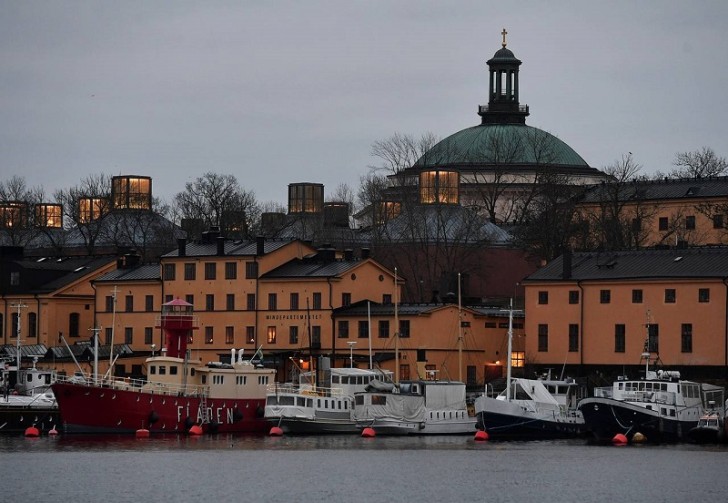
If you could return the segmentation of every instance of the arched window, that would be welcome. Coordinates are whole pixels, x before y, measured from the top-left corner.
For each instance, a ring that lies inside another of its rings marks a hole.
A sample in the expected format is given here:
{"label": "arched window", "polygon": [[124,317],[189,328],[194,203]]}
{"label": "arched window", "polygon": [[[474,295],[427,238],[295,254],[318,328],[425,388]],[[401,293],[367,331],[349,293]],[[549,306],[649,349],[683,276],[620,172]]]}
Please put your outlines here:
{"label": "arched window", "polygon": [[37,337],[37,314],[33,312],[28,313],[28,337],[33,338]]}
{"label": "arched window", "polygon": [[79,337],[80,313],[70,313],[69,318],[69,337]]}

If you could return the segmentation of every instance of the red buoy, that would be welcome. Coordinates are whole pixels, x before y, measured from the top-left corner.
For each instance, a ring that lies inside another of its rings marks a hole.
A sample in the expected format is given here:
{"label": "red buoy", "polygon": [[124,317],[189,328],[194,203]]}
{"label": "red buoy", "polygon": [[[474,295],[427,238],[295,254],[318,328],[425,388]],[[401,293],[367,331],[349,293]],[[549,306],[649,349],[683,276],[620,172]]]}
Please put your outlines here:
{"label": "red buoy", "polygon": [[477,441],[485,441],[489,440],[489,436],[487,432],[483,430],[479,430],[475,432],[474,440]]}
{"label": "red buoy", "polygon": [[35,438],[40,436],[40,431],[35,426],[31,426],[27,428],[26,427],[25,434],[24,432],[25,437]]}
{"label": "red buoy", "polygon": [[615,445],[625,445],[629,442],[627,438],[624,434],[618,433],[613,437],[612,442]]}
{"label": "red buoy", "polygon": [[277,426],[273,426],[270,430],[269,432],[269,436],[273,436],[278,437],[283,436],[283,429]]}
{"label": "red buoy", "polygon": [[141,429],[136,430],[135,434],[137,438],[147,438],[151,435],[149,430],[144,428],[139,428]]}
{"label": "red buoy", "polygon": [[188,430],[188,434],[193,436],[202,435],[203,431],[201,426],[196,424],[195,424]]}
{"label": "red buoy", "polygon": [[374,429],[370,427],[365,427],[362,431],[361,436],[365,438],[372,438],[376,436],[376,433]]}

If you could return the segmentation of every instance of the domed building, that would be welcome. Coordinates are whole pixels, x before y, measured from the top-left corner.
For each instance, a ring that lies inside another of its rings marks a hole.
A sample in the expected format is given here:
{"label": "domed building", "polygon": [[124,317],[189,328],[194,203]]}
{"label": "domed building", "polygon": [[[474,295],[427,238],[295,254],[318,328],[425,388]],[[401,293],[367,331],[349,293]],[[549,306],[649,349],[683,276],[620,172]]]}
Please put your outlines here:
{"label": "domed building", "polygon": [[592,167],[567,144],[555,136],[538,128],[526,125],[530,107],[519,103],[519,68],[522,62],[506,46],[506,33],[504,29],[502,46],[487,63],[489,69],[488,104],[477,107],[481,123],[454,133],[430,148],[415,164],[399,173],[390,176],[391,186],[385,195],[383,209],[391,214],[393,205],[398,210],[399,204],[408,201],[423,204],[455,204],[476,208],[494,224],[516,224],[524,218],[529,202],[533,201],[538,185],[547,182],[563,185],[578,185],[593,184],[609,178],[606,174]]}

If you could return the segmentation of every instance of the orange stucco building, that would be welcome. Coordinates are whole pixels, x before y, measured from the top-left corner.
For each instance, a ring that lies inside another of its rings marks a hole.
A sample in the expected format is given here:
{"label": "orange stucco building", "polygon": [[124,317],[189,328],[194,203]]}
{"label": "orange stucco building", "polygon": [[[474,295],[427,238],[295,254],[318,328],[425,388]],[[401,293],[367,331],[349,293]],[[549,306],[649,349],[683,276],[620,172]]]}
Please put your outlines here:
{"label": "orange stucco building", "polygon": [[728,370],[728,322],[726,312],[728,297],[728,248],[722,247],[612,252],[566,253],[524,280],[526,317],[526,364],[538,367],[564,365],[580,375],[594,374],[619,374],[630,368],[636,372],[643,352],[647,350],[670,368],[683,369],[696,378],[725,378]]}

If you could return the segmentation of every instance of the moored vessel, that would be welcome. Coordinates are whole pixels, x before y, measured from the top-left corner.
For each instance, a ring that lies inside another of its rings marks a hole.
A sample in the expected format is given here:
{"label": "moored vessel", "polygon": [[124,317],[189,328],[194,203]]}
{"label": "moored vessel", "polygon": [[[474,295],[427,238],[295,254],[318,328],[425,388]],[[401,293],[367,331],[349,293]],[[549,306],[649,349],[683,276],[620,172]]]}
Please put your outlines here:
{"label": "moored vessel", "polygon": [[140,429],[145,429],[152,433],[174,433],[187,432],[195,425],[200,426],[203,432],[238,433],[260,433],[265,431],[264,409],[266,388],[274,379],[275,371],[253,363],[253,359],[243,360],[243,349],[237,352],[232,348],[230,363],[212,362],[205,364],[189,362],[186,342],[191,332],[198,326],[190,304],[177,299],[163,305],[160,326],[166,334],[166,346],[160,354],[146,359],[147,377],[145,381],[126,379],[83,378],[59,379],[52,387],[58,402],[62,418],[63,431],[69,433],[133,433]]}

